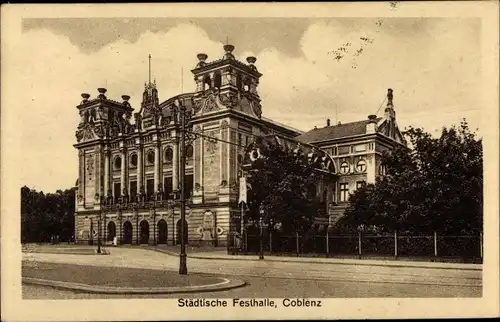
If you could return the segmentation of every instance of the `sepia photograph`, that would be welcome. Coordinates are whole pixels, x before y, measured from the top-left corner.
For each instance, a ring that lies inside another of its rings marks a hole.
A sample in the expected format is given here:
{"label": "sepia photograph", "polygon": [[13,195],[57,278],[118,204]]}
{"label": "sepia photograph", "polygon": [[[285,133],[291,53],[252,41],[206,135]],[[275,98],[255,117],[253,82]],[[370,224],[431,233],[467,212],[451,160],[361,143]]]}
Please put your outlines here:
{"label": "sepia photograph", "polygon": [[2,5],[2,232],[2,307],[6,321],[103,320],[196,320],[217,319],[479,317],[498,317],[498,27],[498,1],[451,2],[429,2],[228,4]]}

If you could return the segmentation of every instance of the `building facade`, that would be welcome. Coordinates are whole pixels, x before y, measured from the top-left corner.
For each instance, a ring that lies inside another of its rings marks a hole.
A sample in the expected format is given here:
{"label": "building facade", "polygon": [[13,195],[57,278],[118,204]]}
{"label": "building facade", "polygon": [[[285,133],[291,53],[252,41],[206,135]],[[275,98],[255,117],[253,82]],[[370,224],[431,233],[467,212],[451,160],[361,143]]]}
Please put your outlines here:
{"label": "building facade", "polygon": [[[107,98],[105,88],[99,88],[97,97],[91,99],[89,93],[82,94],[82,101],[77,107],[81,119],[76,132],[76,148],[79,154],[79,173],[77,184],[75,222],[75,241],[84,243],[97,241],[98,236],[108,242],[116,239],[121,244],[169,243],[177,245],[182,237],[190,244],[226,245],[229,234],[241,230],[241,211],[238,206],[238,179],[241,166],[259,147],[254,143],[263,137],[279,137],[312,157],[315,152],[322,157],[319,167],[332,174],[326,182],[318,183],[318,194],[328,205],[330,215],[342,214],[343,202],[347,201],[346,191],[353,191],[362,184],[374,182],[377,175],[381,174],[380,155],[384,150],[404,142],[396,124],[391,91],[384,117],[369,116],[369,120],[315,129],[305,133],[263,117],[258,88],[259,80],[262,75],[255,66],[256,57],[248,57],[246,64],[235,59],[232,45],[225,45],[222,58],[208,63],[206,54],[198,54],[198,63],[192,71],[196,87],[194,93],[184,93],[160,102],[156,84],[150,80],[146,83],[139,111],[135,113],[129,102],[130,96],[123,94],[121,102]],[[185,157],[185,196],[188,200],[186,213],[185,234],[181,236],[179,198],[181,152]],[[180,150],[179,140],[184,129],[186,134],[186,149]],[[185,108],[187,115],[184,128],[180,108]]]}
{"label": "building facade", "polygon": [[366,184],[374,184],[377,177],[384,175],[386,171],[382,161],[382,156],[385,151],[390,151],[397,145],[406,145],[405,141],[396,122],[396,114],[393,102],[393,90],[388,88],[387,97],[387,103],[383,116],[369,115],[366,120],[342,124],[331,125],[329,120],[324,128],[315,128],[298,136],[296,140],[316,146],[326,151],[334,161],[337,178],[333,195],[333,201],[330,205],[328,212],[331,218],[330,222],[334,222],[342,216],[348,204],[349,195]]}

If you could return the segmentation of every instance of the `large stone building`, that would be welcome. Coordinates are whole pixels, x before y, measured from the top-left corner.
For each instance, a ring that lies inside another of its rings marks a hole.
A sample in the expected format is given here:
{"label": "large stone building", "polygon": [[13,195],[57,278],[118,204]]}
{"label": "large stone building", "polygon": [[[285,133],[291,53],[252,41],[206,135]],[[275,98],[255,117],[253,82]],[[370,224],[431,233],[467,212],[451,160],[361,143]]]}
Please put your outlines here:
{"label": "large stone building", "polygon": [[330,174],[328,181],[319,183],[317,195],[328,205],[330,215],[340,214],[343,210],[342,202],[347,201],[347,192],[351,192],[364,183],[374,182],[377,175],[381,174],[379,153],[403,141],[396,124],[391,91],[384,117],[370,116],[368,120],[314,129],[305,133],[263,117],[258,89],[259,79],[262,75],[255,66],[256,57],[248,57],[246,64],[235,59],[232,45],[225,45],[223,58],[208,63],[206,54],[198,54],[198,63],[192,71],[196,85],[195,92],[181,94],[161,102],[155,82],[146,83],[140,110],[134,114],[134,124],[130,121],[134,110],[129,103],[130,96],[122,95],[122,102],[109,99],[104,88],[98,89],[99,95],[93,99],[85,92],[78,108],[81,120],[76,133],[79,156],[79,176],[77,182],[75,223],[75,238],[77,242],[93,242],[99,230],[103,239],[110,242],[116,236],[119,243],[178,243],[180,238],[180,212],[177,204],[180,167],[181,106],[187,110],[187,141],[185,151],[185,191],[188,198],[184,237],[190,244],[205,243],[225,245],[229,234],[241,229],[240,210],[238,206],[238,177],[240,168],[246,159],[254,160],[263,137],[271,137],[304,152],[312,159],[316,155],[321,157],[318,164],[321,170]]}

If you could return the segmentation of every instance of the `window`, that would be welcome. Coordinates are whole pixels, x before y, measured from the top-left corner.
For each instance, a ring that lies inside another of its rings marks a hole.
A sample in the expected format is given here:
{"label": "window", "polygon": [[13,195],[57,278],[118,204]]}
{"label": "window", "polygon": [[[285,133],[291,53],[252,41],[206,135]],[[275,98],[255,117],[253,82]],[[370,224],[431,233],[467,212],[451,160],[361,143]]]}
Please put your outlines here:
{"label": "window", "polygon": [[361,173],[364,173],[366,170],[366,162],[365,160],[362,160],[358,161],[358,162],[356,166],[357,171]]}
{"label": "window", "polygon": [[173,182],[172,177],[165,177],[164,180],[164,190],[166,197],[167,198],[171,198],[170,194],[171,195],[173,191]]}
{"label": "window", "polygon": [[136,167],[138,163],[138,158],[137,153],[136,155],[135,153],[131,155],[130,159],[130,163],[132,167]]}
{"label": "window", "polygon": [[364,181],[357,181],[356,184],[356,190],[360,189],[366,186],[366,182]]}
{"label": "window", "polygon": [[121,183],[117,182],[119,183],[114,183],[114,197],[117,198],[121,196]]}
{"label": "window", "polygon": [[249,142],[249,138],[251,137],[247,136],[245,138],[245,145],[248,146]]}
{"label": "window", "polygon": [[366,151],[366,145],[364,144],[361,144],[354,146],[354,151],[357,152],[361,152]]}
{"label": "window", "polygon": [[165,150],[165,161],[167,162],[171,162],[173,158],[173,149],[171,147],[167,147]]}
{"label": "window", "polygon": [[349,192],[348,183],[340,183],[340,201],[348,201]]}
{"label": "window", "polygon": [[336,155],[337,153],[337,148],[335,147],[333,147],[330,152],[331,155]]}
{"label": "window", "polygon": [[114,160],[114,168],[116,169],[120,169],[121,167],[122,161],[120,156],[117,156]]}
{"label": "window", "polygon": [[342,147],[338,147],[338,154],[340,155],[349,154],[350,152],[350,147],[348,146],[340,146]]}
{"label": "window", "polygon": [[147,160],[149,164],[154,164],[155,160],[155,152],[151,150],[147,153]]}
{"label": "window", "polygon": [[146,193],[149,199],[153,196],[155,191],[154,190],[154,179],[148,179],[146,183]]}
{"label": "window", "polygon": [[131,200],[134,200],[136,198],[137,194],[137,181],[131,181],[130,184],[130,194]]}
{"label": "window", "polygon": [[206,75],[203,82],[204,86],[204,90],[210,89],[211,87],[211,80],[209,76],[207,75]]}
{"label": "window", "polygon": [[192,158],[193,156],[193,147],[192,145],[188,145],[186,148],[186,157],[188,158]]}
{"label": "window", "polygon": [[215,72],[214,75],[214,87],[216,88],[220,88],[221,86],[221,79],[222,81],[221,74],[219,72]]}
{"label": "window", "polygon": [[379,175],[386,175],[386,166],[384,165],[380,165],[379,168]]}
{"label": "window", "polygon": [[193,190],[193,175],[186,175],[185,178],[185,187],[184,191],[185,193],[184,195],[186,199],[190,198],[191,195]]}
{"label": "window", "polygon": [[242,146],[242,134],[240,133],[238,133],[238,145],[241,146]]}
{"label": "window", "polygon": [[340,167],[340,170],[342,174],[347,174],[349,171],[349,166],[348,162],[343,162]]}

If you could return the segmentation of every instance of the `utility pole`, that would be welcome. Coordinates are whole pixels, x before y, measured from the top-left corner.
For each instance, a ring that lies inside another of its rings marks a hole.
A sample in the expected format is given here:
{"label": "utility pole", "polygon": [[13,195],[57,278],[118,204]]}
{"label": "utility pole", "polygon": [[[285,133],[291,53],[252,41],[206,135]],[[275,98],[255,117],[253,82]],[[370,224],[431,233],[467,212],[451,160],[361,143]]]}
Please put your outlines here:
{"label": "utility pole", "polygon": [[185,165],[186,161],[185,148],[186,122],[186,109],[182,101],[179,101],[181,124],[180,151],[180,172],[180,195],[181,229],[181,247],[180,258],[179,275],[186,275],[187,273],[186,253],[185,244],[186,241],[184,237],[186,233],[185,220]]}

